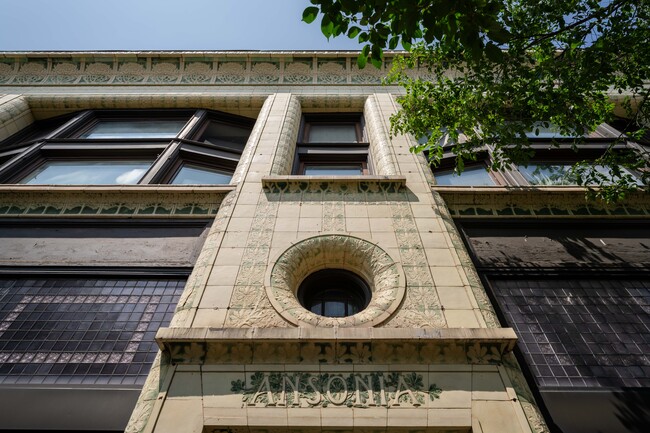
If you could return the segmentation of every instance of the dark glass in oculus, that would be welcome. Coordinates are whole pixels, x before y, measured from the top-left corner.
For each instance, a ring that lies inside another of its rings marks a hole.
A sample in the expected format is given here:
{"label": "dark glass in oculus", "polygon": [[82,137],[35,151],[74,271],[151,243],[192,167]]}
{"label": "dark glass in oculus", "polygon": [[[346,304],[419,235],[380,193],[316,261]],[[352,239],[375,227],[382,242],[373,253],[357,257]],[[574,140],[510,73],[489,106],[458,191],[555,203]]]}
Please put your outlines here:
{"label": "dark glass in oculus", "polygon": [[370,289],[363,279],[350,271],[339,269],[324,269],[309,275],[301,284],[298,291],[298,298],[303,307],[316,314],[328,317],[347,317],[355,314],[367,307],[371,297]]}

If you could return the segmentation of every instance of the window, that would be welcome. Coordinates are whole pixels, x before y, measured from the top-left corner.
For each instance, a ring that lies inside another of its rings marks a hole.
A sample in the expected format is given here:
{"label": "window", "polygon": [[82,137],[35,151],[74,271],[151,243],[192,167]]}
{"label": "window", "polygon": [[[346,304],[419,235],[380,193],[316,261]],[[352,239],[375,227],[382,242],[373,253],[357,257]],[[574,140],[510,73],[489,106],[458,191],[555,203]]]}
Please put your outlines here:
{"label": "window", "polygon": [[187,121],[183,120],[100,120],[87,131],[80,135],[79,138],[90,139],[104,139],[143,138],[150,139],[173,138],[178,134]]}
{"label": "window", "polygon": [[364,164],[360,163],[351,163],[343,164],[345,163],[338,164],[321,162],[323,163],[302,163],[302,174],[306,175],[321,176],[340,175],[344,176],[355,175],[360,175],[364,174]]}
{"label": "window", "polygon": [[183,164],[171,183],[174,184],[225,184],[230,182],[232,176],[230,172],[226,170],[222,170],[190,164]]}
{"label": "window", "polygon": [[469,166],[459,175],[452,169],[435,171],[435,177],[437,185],[446,186],[492,186],[496,184],[494,179],[492,178],[484,165]]}
{"label": "window", "polygon": [[198,134],[198,141],[241,153],[247,141],[251,131],[249,126],[240,126],[215,120],[211,120],[205,124],[203,128]]}
{"label": "window", "polygon": [[2,277],[0,281],[0,383],[61,384],[143,384],[158,350],[154,337],[158,328],[169,323],[185,283],[185,278],[123,277],[90,278],[50,277]]}
{"label": "window", "polygon": [[[647,220],[545,220],[543,224],[537,221],[498,218],[494,219],[461,219],[456,221],[481,279],[503,326],[512,327],[518,337],[516,354],[533,390],[561,431],[631,431],[623,426],[616,428],[621,408],[637,410],[648,407],[647,397],[650,386],[647,355],[650,351],[650,311],[647,304],[650,299],[650,256],[647,252],[650,230]],[[601,415],[594,419],[594,407],[598,407]],[[624,399],[619,398],[621,390],[625,390]],[[606,430],[600,429],[602,425],[612,426]],[[626,390],[641,391],[638,395]]]}
{"label": "window", "polygon": [[[577,185],[578,181],[576,177],[572,172],[573,162],[533,162],[525,166],[519,165],[518,170],[530,185]],[[611,174],[608,166],[596,165],[594,167],[598,173],[611,180]],[[634,177],[634,175],[626,169],[622,168],[624,173]]]}
{"label": "window", "polygon": [[[620,134],[607,125],[601,125],[596,131],[585,137],[585,142],[579,145],[577,153],[573,148],[573,136],[560,134],[558,128],[551,125],[547,127],[540,123],[537,130],[527,135],[532,149],[536,152],[535,158],[526,165],[515,166],[501,172],[489,171],[485,168],[491,165],[494,151],[493,146],[488,145],[477,154],[477,163],[466,166],[464,171],[458,176],[453,170],[455,163],[455,155],[450,148],[445,147],[445,152],[439,167],[434,168],[433,172],[437,185],[444,186],[482,186],[507,185],[524,186],[528,185],[541,186],[578,185],[578,180],[571,172],[572,168],[578,160],[597,159]],[[609,167],[598,165],[594,168],[605,178],[611,178]],[[637,178],[635,174],[622,168],[623,174]],[[627,145],[622,144],[616,146],[622,149]],[[560,143],[553,143],[556,139]]]}
{"label": "window", "polygon": [[363,310],[368,304],[370,300],[370,291],[367,284],[358,276],[352,272],[340,269],[324,269],[308,276],[299,287],[298,298],[301,304],[310,311],[321,316],[332,317],[345,317],[353,315]]}
{"label": "window", "polygon": [[306,115],[303,119],[302,125],[297,146],[297,153],[294,165],[294,174],[321,176],[350,176],[368,174],[368,143],[364,141],[362,119],[361,114],[323,114],[321,115]]}
{"label": "window", "polygon": [[182,184],[229,184],[255,121],[247,118],[203,110],[106,110],[82,112],[38,124],[0,143],[0,181],[6,183],[65,185],[157,184],[161,183]]}
{"label": "window", "polygon": [[89,160],[67,161],[46,160],[42,165],[18,183],[25,184],[54,184],[75,185],[94,184],[98,185],[115,184],[137,184],[151,165],[152,161],[137,161],[103,160],[87,161]]}

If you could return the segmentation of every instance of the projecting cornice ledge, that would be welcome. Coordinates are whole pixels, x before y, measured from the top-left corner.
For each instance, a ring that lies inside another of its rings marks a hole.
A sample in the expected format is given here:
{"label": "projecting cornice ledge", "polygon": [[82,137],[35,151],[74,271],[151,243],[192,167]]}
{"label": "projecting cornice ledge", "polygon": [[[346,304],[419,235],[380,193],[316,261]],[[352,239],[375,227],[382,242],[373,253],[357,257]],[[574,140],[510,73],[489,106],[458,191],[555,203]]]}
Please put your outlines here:
{"label": "projecting cornice ledge", "polygon": [[113,218],[199,218],[214,217],[218,210],[221,202],[228,193],[235,190],[236,185],[210,186],[141,185],[95,186],[63,186],[1,185],[0,190],[0,217],[19,218],[80,218]]}
{"label": "projecting cornice ledge", "polygon": [[601,200],[588,199],[584,188],[568,186],[536,187],[452,187],[432,185],[432,191],[441,195],[453,218],[492,218],[496,217],[527,218],[648,218],[650,214],[650,194],[644,191],[628,193],[625,199],[616,203],[606,203]]}
{"label": "projecting cornice ledge", "polygon": [[500,364],[505,353],[513,351],[517,338],[512,328],[393,329],[377,328],[219,328],[160,328],[156,337],[159,347],[177,364],[295,364],[299,363],[338,364],[364,363],[369,364]]}

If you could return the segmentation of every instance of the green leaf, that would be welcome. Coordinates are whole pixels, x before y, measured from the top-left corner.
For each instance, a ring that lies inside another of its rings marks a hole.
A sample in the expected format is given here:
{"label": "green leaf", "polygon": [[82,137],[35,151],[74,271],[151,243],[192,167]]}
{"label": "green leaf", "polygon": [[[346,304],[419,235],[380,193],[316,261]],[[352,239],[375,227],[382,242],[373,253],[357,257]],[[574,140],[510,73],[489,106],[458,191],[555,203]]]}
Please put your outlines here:
{"label": "green leaf", "polygon": [[364,69],[367,63],[367,56],[366,56],[362,53],[358,55],[357,60],[357,64],[359,69]]}
{"label": "green leaf", "polygon": [[329,38],[333,35],[334,25],[329,16],[328,15],[324,15],[322,20],[321,23],[321,31],[325,37],[329,40]]}
{"label": "green leaf", "polygon": [[492,61],[493,62],[498,63],[502,62],[504,58],[502,50],[493,44],[489,42],[485,48],[485,53],[488,59]]}
{"label": "green leaf", "polygon": [[352,39],[356,38],[358,34],[359,34],[361,30],[359,27],[353,26],[348,31],[347,36]]}
{"label": "green leaf", "polygon": [[315,7],[311,6],[313,7],[308,7],[303,11],[302,20],[303,21],[309,24],[313,22],[316,18],[319,12],[319,7]]}
{"label": "green leaf", "polygon": [[394,36],[390,38],[388,46],[389,49],[394,50],[397,46],[399,42],[399,38],[398,36]]}

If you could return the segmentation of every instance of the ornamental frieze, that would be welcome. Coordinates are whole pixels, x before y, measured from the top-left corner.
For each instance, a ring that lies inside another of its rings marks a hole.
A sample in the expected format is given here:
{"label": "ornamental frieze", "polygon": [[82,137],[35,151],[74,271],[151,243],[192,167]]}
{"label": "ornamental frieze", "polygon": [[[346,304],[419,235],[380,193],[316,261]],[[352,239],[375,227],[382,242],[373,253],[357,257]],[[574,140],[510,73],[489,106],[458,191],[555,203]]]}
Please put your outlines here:
{"label": "ornamental frieze", "polygon": [[426,384],[422,374],[414,372],[402,373],[395,372],[387,373],[382,372],[341,374],[337,373],[281,372],[263,372],[259,371],[251,374],[249,379],[232,381],[231,392],[242,394],[243,407],[316,407],[343,406],[359,408],[376,407],[419,407],[439,398],[442,391],[435,383]]}
{"label": "ornamental frieze", "polygon": [[[374,364],[411,364],[415,363],[460,364],[500,364],[504,354],[513,351],[516,339],[513,329],[507,328],[485,329],[478,328],[470,329],[422,329],[346,328],[345,330],[332,328],[283,328],[227,329],[205,328],[160,328],[156,337],[159,347],[168,354],[172,364],[306,364],[337,364],[341,365]],[[345,332],[348,338],[337,337],[340,332]]]}
{"label": "ornamental frieze", "polygon": [[[64,84],[87,85],[151,85],[174,84],[227,85],[289,85],[293,86],[321,84],[328,85],[380,85],[390,69],[392,58],[396,53],[385,53],[385,62],[379,70],[373,67],[359,69],[356,64],[357,52],[309,53],[297,57],[279,52],[263,52],[252,54],[248,52],[198,52],[190,58],[185,54],[169,52],[148,53],[102,52],[45,53],[4,53],[4,58],[0,59],[0,85],[59,85]],[[414,71],[414,75],[427,73],[423,71]]]}
{"label": "ornamental frieze", "polygon": [[173,186],[122,186],[118,189],[107,190],[99,186],[64,186],[53,188],[46,186],[18,185],[0,186],[0,218],[14,218],[63,217],[67,218],[82,217],[86,218],[95,216],[140,218],[165,217],[201,218],[212,217],[218,212],[221,202],[234,188],[229,186],[181,188]]}

